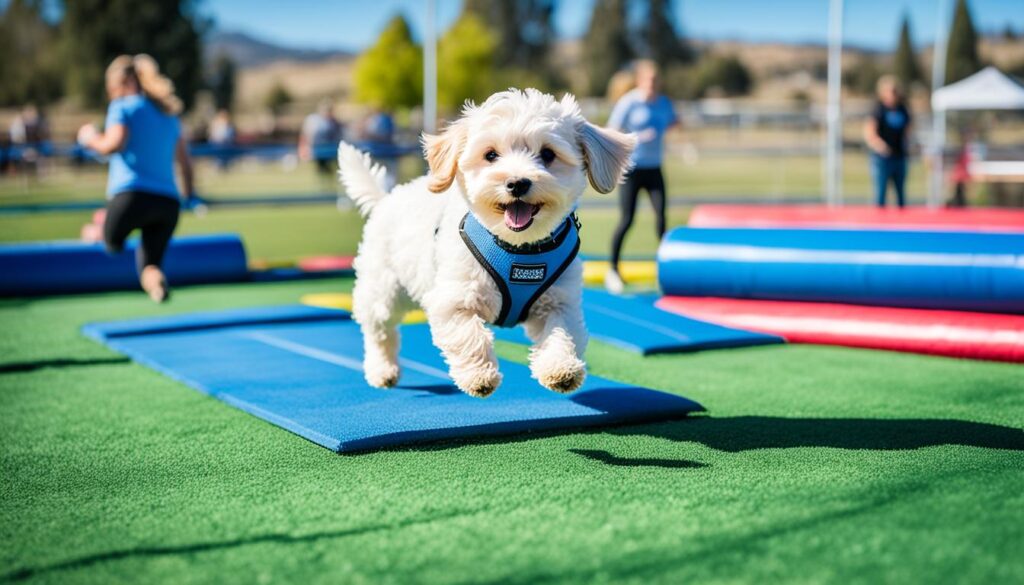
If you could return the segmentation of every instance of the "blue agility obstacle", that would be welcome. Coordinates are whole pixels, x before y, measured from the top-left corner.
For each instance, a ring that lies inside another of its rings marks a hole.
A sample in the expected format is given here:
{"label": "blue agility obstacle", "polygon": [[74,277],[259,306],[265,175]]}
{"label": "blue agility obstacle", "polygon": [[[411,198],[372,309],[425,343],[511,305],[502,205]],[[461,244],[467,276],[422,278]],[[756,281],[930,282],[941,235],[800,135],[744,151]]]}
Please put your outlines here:
{"label": "blue agility obstacle", "polygon": [[566,396],[541,388],[524,365],[502,361],[503,382],[494,395],[482,400],[463,394],[450,382],[443,359],[431,343],[429,329],[424,325],[403,325],[400,361],[404,372],[398,387],[385,390],[369,387],[362,375],[362,339],[358,328],[345,312],[305,306],[291,306],[227,311],[88,325],[82,332],[143,364],[225,402],[337,452],[355,452],[449,439],[513,434],[615,424],[651,422],[679,418],[704,408],[684,397],[589,376],[581,390]]}
{"label": "blue agility obstacle", "polygon": [[[716,324],[687,317],[659,309],[654,304],[658,297],[654,295],[620,296],[593,289],[585,289],[583,293],[583,305],[586,325],[591,339],[610,344],[622,349],[646,355],[700,351],[704,350],[746,347],[786,342],[781,337]],[[494,328],[495,336],[500,340],[526,344],[530,343],[521,329]]]}
{"label": "blue agility obstacle", "polygon": [[869,230],[727,229],[677,228],[667,235],[658,250],[658,274],[660,287],[665,295],[829,302],[898,307],[1024,313],[1024,234]]}
{"label": "blue agility obstacle", "polygon": [[[124,251],[109,255],[102,244],[72,241],[40,242],[0,245],[0,296],[24,296],[79,293],[134,289],[139,287],[135,259],[136,240],[129,240]],[[249,275],[244,247],[239,236],[231,234],[216,235],[190,236],[173,239],[165,254],[163,269],[171,285],[209,284],[244,281]]]}

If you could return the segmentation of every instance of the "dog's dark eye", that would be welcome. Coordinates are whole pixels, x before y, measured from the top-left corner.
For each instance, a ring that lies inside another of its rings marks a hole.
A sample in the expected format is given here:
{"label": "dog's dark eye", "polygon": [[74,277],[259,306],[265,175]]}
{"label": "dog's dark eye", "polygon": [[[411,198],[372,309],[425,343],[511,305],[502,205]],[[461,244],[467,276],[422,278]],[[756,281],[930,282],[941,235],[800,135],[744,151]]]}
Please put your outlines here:
{"label": "dog's dark eye", "polygon": [[541,159],[545,164],[549,164],[555,160],[556,155],[552,149],[548,148],[544,148],[540,151],[539,155]]}
{"label": "dog's dark eye", "polygon": [[486,152],[484,156],[484,159],[489,162],[493,162],[499,158],[498,154],[495,150],[491,149]]}

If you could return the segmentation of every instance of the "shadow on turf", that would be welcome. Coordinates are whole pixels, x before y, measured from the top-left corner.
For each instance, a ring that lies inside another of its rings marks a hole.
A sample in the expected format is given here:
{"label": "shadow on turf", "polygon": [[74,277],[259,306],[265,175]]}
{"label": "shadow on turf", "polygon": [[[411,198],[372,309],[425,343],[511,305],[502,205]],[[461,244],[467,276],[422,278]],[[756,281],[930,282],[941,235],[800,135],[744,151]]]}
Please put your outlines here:
{"label": "shadow on turf", "polygon": [[479,510],[436,515],[427,518],[411,519],[391,524],[379,524],[344,530],[316,532],[302,535],[280,534],[267,534],[238,539],[177,545],[136,547],[116,550],[81,557],[39,567],[25,567],[0,575],[0,582],[18,582],[55,572],[85,568],[101,563],[128,559],[151,558],[175,555],[187,555],[222,550],[262,543],[293,544],[306,543],[362,535],[382,531],[398,529],[476,514]]}
{"label": "shadow on turf", "polygon": [[79,367],[101,365],[123,364],[132,361],[127,357],[119,356],[115,357],[84,359],[62,358],[58,359],[42,360],[27,362],[17,362],[0,364],[0,374],[31,372],[42,369],[59,368]]}
{"label": "shadow on turf", "polygon": [[681,442],[697,442],[721,451],[736,452],[759,449],[815,447],[857,450],[907,450],[933,446],[952,445],[1024,451],[1024,430],[991,424],[949,419],[906,419],[794,418],[751,416],[722,418],[704,416],[638,427],[625,427],[608,430],[611,434],[644,435]]}
{"label": "shadow on turf", "polygon": [[[860,450],[909,450],[933,446],[956,445],[982,448],[1024,451],[1024,430],[991,424],[949,419],[889,419],[795,418],[750,416],[721,418],[706,416],[695,416],[674,421],[636,426],[614,427],[597,431],[581,429],[575,432],[589,434],[604,433],[623,436],[645,436],[679,442],[695,442],[726,453],[762,449],[803,448],[809,447]],[[630,467],[695,468],[705,464],[686,460],[620,457],[603,450],[569,449],[572,453],[613,466]],[[489,439],[458,441],[402,447],[403,450],[428,451],[450,449],[470,443],[477,444],[511,443],[564,433],[550,432]]]}
{"label": "shadow on turf", "polygon": [[569,449],[569,451],[585,458],[612,466],[627,467],[657,467],[669,469],[687,469],[707,467],[707,464],[695,461],[657,458],[632,458],[615,456],[607,451],[586,449]]}

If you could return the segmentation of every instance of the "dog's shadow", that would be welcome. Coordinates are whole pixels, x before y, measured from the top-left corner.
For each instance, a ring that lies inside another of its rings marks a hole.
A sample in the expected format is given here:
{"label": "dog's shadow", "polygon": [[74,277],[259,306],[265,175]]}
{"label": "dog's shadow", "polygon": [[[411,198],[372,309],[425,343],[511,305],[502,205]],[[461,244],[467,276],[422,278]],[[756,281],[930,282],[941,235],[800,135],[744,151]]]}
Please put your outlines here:
{"label": "dog's shadow", "polygon": [[[762,449],[822,448],[888,451],[911,450],[928,447],[950,445],[1017,451],[1024,451],[1024,430],[1013,427],[951,419],[792,418],[767,416],[715,417],[698,415],[660,423],[613,427],[591,430],[562,431],[593,434],[603,433],[630,437],[643,436],[681,443],[694,442],[719,451],[734,453]],[[706,467],[705,463],[680,459],[617,456],[605,450],[573,448],[568,451],[589,460],[614,467],[653,467],[685,470]],[[475,443],[507,443],[537,439],[540,433],[471,441]],[[466,440],[419,446],[415,450],[438,450],[463,445]]]}

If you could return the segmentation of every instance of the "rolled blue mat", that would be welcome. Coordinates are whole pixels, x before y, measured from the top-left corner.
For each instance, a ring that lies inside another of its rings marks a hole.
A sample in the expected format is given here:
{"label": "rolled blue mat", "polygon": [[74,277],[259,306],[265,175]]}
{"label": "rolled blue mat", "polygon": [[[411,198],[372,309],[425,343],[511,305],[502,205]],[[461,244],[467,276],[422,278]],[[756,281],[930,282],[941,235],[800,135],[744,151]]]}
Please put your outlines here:
{"label": "rolled blue mat", "polygon": [[1024,234],[854,230],[806,230],[677,228],[666,235],[658,251],[658,281],[665,295],[698,296],[848,303],[883,306],[1016,313],[1024,313]]}
{"label": "rolled blue mat", "polygon": [[[134,252],[139,241],[130,239],[123,252],[113,255],[107,254],[102,244],[70,241],[21,243],[0,246],[0,296],[24,296],[79,293],[131,289],[139,288]],[[206,284],[242,281],[249,275],[244,247],[239,236],[232,234],[176,237],[169,246],[165,255],[163,268],[171,285]]]}

